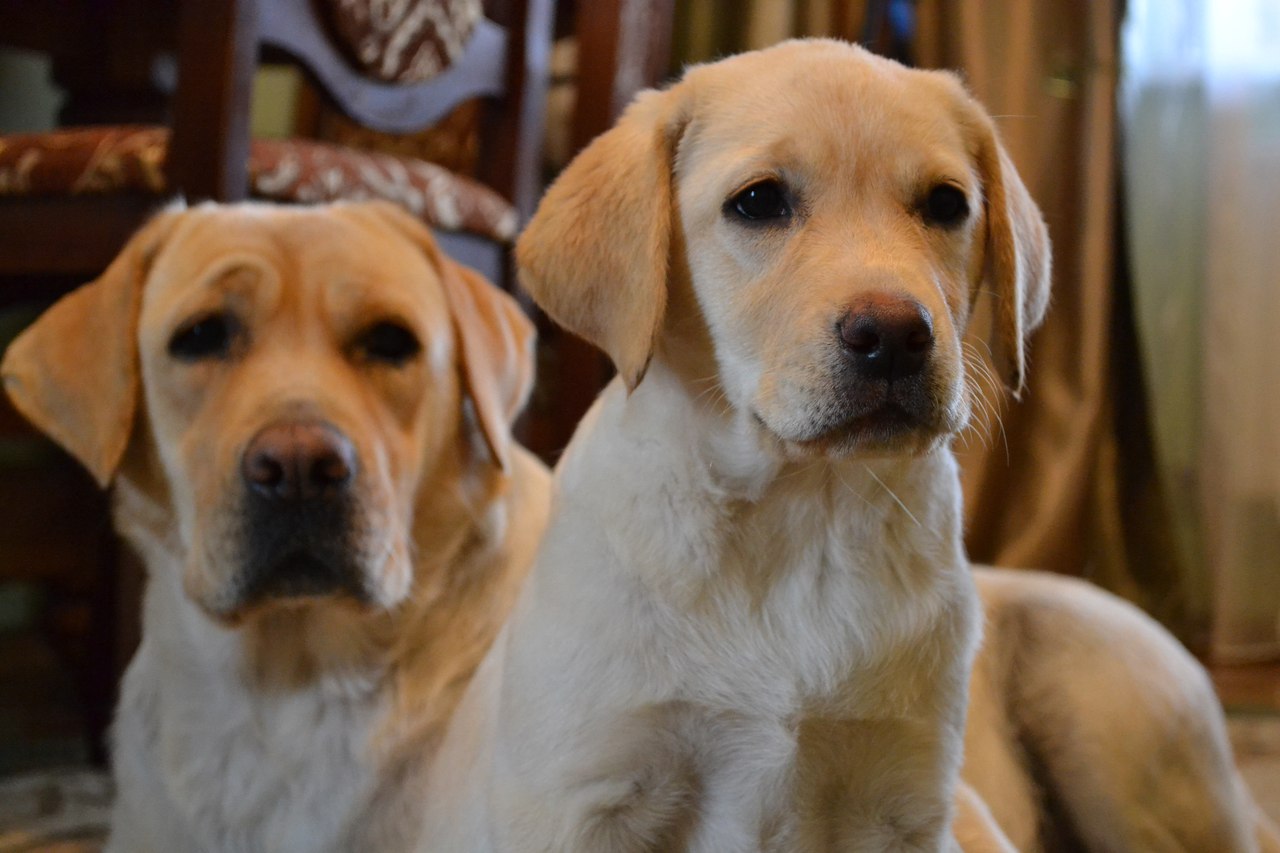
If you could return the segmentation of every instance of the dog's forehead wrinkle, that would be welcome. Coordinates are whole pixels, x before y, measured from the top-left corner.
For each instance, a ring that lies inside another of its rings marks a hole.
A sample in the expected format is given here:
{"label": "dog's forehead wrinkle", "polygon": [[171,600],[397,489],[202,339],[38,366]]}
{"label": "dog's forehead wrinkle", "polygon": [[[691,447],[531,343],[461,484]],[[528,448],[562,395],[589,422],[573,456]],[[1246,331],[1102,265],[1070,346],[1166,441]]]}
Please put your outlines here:
{"label": "dog's forehead wrinkle", "polygon": [[144,296],[143,314],[164,310],[169,326],[186,320],[192,312],[228,309],[281,346],[303,348],[312,344],[340,345],[361,326],[383,319],[406,324],[429,341],[428,359],[436,370],[449,359],[450,328],[445,320],[444,296],[436,274],[409,241],[380,234],[369,235],[354,225],[311,214],[284,216],[270,208],[256,210],[249,222],[238,208],[208,210],[192,216],[174,250],[157,260]]}
{"label": "dog's forehead wrinkle", "polygon": [[222,251],[221,256],[199,257],[196,263],[187,265],[177,264],[158,268],[144,293],[139,329],[145,358],[148,342],[153,349],[166,343],[157,336],[167,335],[169,329],[189,321],[201,313],[230,312],[239,323],[256,326],[279,316],[290,300],[291,285],[287,271],[267,252],[256,249],[246,251]]}
{"label": "dog's forehead wrinkle", "polygon": [[[441,288],[425,276],[407,274],[389,279],[381,271],[351,270],[332,270],[324,275],[317,290],[317,306],[338,335],[350,335],[375,322],[389,322],[403,325],[424,338],[423,344],[448,345],[450,326]],[[387,286],[389,281],[396,286]]]}

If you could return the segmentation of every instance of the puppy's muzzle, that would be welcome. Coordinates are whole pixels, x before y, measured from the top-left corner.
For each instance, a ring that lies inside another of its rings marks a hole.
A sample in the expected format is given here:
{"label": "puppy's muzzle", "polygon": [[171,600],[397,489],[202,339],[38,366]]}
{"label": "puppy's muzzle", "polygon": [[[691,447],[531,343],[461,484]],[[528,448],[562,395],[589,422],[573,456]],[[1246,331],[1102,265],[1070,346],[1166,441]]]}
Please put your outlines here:
{"label": "puppy's muzzle", "polygon": [[244,487],[242,550],[244,556],[239,586],[241,604],[253,604],[262,600],[342,595],[364,602],[370,598],[359,564],[355,542],[357,454],[350,440],[333,426],[319,421],[283,421],[267,425],[252,438],[241,457],[241,475]]}

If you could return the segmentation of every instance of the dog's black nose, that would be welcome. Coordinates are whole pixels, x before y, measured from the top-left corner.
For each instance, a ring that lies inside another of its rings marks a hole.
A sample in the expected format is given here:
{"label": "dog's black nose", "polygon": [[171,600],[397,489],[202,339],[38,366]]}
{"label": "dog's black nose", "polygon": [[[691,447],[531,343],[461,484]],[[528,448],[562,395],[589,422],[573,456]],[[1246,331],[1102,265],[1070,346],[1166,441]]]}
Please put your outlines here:
{"label": "dog's black nose", "polygon": [[332,426],[316,421],[278,422],[263,428],[250,442],[242,458],[242,477],[252,491],[266,498],[293,501],[336,496],[346,490],[355,475],[356,455],[351,442]]}
{"label": "dog's black nose", "polygon": [[931,321],[927,311],[915,299],[889,294],[875,294],[865,297],[853,306],[849,312],[836,323],[841,345],[862,377],[869,379],[897,380],[919,373],[932,350],[934,339]]}

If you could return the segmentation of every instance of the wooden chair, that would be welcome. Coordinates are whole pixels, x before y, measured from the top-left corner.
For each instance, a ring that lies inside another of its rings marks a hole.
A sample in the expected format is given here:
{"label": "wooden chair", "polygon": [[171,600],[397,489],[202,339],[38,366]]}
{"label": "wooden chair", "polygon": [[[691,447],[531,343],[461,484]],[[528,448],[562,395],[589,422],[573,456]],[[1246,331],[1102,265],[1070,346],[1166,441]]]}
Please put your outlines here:
{"label": "wooden chair", "polygon": [[[486,13],[460,57],[444,74],[414,85],[388,84],[357,72],[335,44],[316,8],[326,0],[181,0],[176,9],[170,0],[53,0],[57,24],[33,11],[32,4],[0,0],[0,41],[13,40],[35,47],[54,40],[60,80],[77,94],[66,113],[99,124],[118,115],[133,123],[163,114],[168,131],[124,138],[142,140],[123,188],[109,193],[13,193],[14,169],[7,176],[2,136],[0,140],[0,308],[22,299],[49,299],[97,274],[165,194],[232,202],[253,194],[252,154],[281,144],[249,140],[249,104],[252,75],[262,59],[299,63],[336,106],[360,125],[398,133],[430,125],[469,97],[484,99],[477,180],[511,205],[512,216],[497,230],[436,229],[445,250],[497,281],[507,283],[505,240],[532,211],[542,187],[539,158],[554,0],[486,0]],[[570,135],[578,149],[609,126],[637,89],[658,83],[666,73],[674,0],[560,0],[560,11],[579,41],[578,98]],[[586,344],[547,326],[539,394],[521,430],[526,443],[549,458],[562,447],[608,373],[607,364]],[[177,56],[177,84],[166,103],[151,83],[157,61],[167,50]]]}
{"label": "wooden chair", "polygon": [[[570,130],[571,146],[577,152],[596,136],[610,127],[638,90],[660,84],[668,75],[675,0],[561,0],[572,7],[572,31],[578,43],[575,107]],[[573,434],[579,421],[613,373],[608,360],[592,345],[545,321],[540,324],[538,383],[527,413],[517,431],[522,442],[550,462],[554,462]]]}
{"label": "wooden chair", "polygon": [[[235,201],[262,194],[252,172],[259,150],[248,134],[252,77],[262,59],[295,61],[342,110],[360,123],[379,130],[406,132],[428,127],[464,100],[479,97],[487,102],[481,137],[483,173],[474,177],[512,205],[514,219],[488,229],[438,229],[447,251],[493,277],[501,276],[505,244],[540,192],[539,151],[553,8],[550,0],[494,4],[496,20],[480,19],[461,56],[441,74],[422,83],[400,84],[373,79],[355,70],[334,42],[313,0],[182,0],[178,19],[168,33],[177,54],[177,82],[169,110],[168,133],[157,137],[164,178],[143,174],[125,175],[124,185],[109,192],[71,194],[43,185],[39,194],[14,194],[0,176],[0,277],[21,288],[17,295],[32,294],[31,278],[86,276],[100,271],[129,234],[163,196],[182,195],[189,201]],[[148,137],[136,153],[122,147],[122,156],[158,157]],[[460,191],[484,191],[463,180]],[[136,7],[137,0],[117,0],[123,7]],[[159,15],[166,4],[158,0],[152,4]]]}

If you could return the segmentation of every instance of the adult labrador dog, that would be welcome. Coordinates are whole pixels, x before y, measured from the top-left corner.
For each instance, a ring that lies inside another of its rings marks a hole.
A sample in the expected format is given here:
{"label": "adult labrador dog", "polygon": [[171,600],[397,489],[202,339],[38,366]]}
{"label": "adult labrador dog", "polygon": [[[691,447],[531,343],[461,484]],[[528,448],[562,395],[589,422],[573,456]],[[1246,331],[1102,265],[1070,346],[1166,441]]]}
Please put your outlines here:
{"label": "adult labrador dog", "polygon": [[83,462],[103,486],[114,484],[115,523],[145,561],[148,574],[141,646],[127,670],[114,732],[117,797],[110,851],[332,851],[413,849],[428,768],[452,710],[510,608],[545,520],[550,475],[511,439],[509,427],[532,384],[532,328],[512,299],[441,254],[422,225],[388,205],[363,204],[312,209],[243,205],[165,211],[144,227],[102,277],[60,301],[12,344],[2,364],[5,388],[20,411]]}
{"label": "adult labrador dog", "polygon": [[798,41],[693,69],[668,90],[642,94],[613,129],[588,146],[551,188],[517,247],[523,284],[552,317],[607,351],[619,373],[581,425],[562,461],[550,526],[512,616],[449,726],[425,809],[430,851],[793,851],[990,850],[1035,849],[1072,827],[1097,850],[1251,850],[1249,804],[1237,786],[1217,709],[1202,672],[1143,616],[1071,581],[981,573],[992,637],[976,677],[965,786],[960,784],[968,680],[983,617],[961,538],[961,496],[950,441],[968,421],[975,391],[962,340],[980,293],[994,300],[991,349],[1010,389],[1023,387],[1024,340],[1047,306],[1050,254],[1044,225],[986,115],[951,74],[916,71],[833,41]]}
{"label": "adult labrador dog", "polygon": [[1168,633],[1138,609],[1083,582],[1035,572],[974,569],[986,616],[985,638],[972,675],[962,777],[990,808],[989,814],[1018,851],[1150,851],[1154,853],[1194,853],[1220,851],[1280,853],[1280,836],[1253,800],[1234,766],[1220,706],[1206,672]]}

